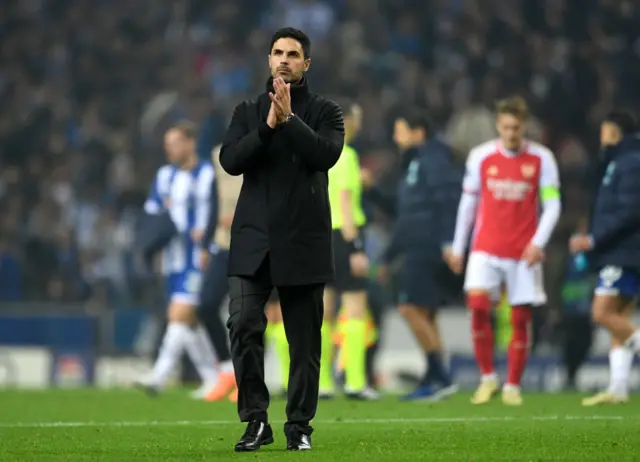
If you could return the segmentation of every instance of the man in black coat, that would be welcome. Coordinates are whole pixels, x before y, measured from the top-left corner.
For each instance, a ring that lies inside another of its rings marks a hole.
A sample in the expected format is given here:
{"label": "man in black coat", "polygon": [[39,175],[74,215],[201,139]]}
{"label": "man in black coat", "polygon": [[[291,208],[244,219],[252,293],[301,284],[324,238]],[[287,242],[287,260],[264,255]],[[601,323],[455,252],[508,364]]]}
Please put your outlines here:
{"label": "man in black coat", "polygon": [[232,355],[238,388],[238,410],[241,421],[248,422],[247,430],[235,447],[236,451],[253,451],[273,442],[273,435],[267,416],[269,393],[264,381],[264,334],[267,321],[263,310],[274,286],[280,295],[283,319],[290,348],[290,369],[285,433],[289,450],[311,450],[311,422],[317,409],[323,311],[323,286],[334,278],[330,212],[327,192],[328,180],[327,172],[337,161],[341,153],[344,139],[343,117],[339,105],[309,91],[305,76],[310,64],[310,41],[303,32],[289,27],[276,32],[272,38],[269,59],[271,74],[266,91],[253,101],[245,101],[236,107],[220,153],[220,165],[231,175],[243,175],[243,183],[232,225],[229,264],[230,316],[228,321]]}

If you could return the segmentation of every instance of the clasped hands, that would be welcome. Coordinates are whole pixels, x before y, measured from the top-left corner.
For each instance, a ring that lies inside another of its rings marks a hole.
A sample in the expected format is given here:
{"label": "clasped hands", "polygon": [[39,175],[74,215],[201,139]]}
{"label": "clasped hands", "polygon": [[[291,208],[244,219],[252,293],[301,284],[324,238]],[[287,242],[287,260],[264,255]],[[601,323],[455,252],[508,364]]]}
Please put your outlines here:
{"label": "clasped hands", "polygon": [[288,115],[292,113],[291,106],[290,83],[286,83],[280,76],[273,79],[273,86],[274,92],[269,92],[269,96],[271,100],[271,104],[266,123],[272,128],[274,128],[280,123],[284,122]]}

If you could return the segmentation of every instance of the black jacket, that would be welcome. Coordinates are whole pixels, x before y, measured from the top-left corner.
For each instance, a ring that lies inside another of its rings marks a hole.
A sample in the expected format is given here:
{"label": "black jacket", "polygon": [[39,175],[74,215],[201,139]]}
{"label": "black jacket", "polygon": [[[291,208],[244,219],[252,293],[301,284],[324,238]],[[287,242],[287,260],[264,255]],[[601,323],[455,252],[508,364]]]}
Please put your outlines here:
{"label": "black jacket", "polygon": [[134,247],[142,256],[146,264],[151,267],[154,256],[165,248],[178,232],[176,227],[168,211],[163,211],[159,214],[149,214],[143,211],[137,221],[135,234]]}
{"label": "black jacket", "polygon": [[400,254],[411,252],[412,257],[430,259],[440,259],[443,245],[450,243],[454,233],[457,208],[459,202],[462,179],[462,170],[455,165],[453,155],[449,146],[436,139],[431,139],[414,151],[399,186],[396,210],[396,221],[389,246],[383,257],[384,262],[389,263]]}
{"label": "black jacket", "polygon": [[589,261],[593,267],[598,268],[610,265],[640,270],[640,136],[629,136],[624,138],[620,144],[608,150],[606,161],[607,165],[602,176],[591,218],[591,234],[594,240],[594,248],[589,255]]}
{"label": "black jacket", "polygon": [[342,112],[337,104],[309,91],[306,79],[291,88],[292,110],[296,116],[272,130],[266,123],[271,102],[267,92],[273,91],[271,78],[266,91],[254,101],[245,101],[236,107],[220,153],[220,165],[231,175],[243,175],[243,183],[232,225],[229,264],[229,276],[253,276],[268,252],[270,259],[272,283],[277,286],[300,285],[332,281],[334,274],[330,212],[328,198],[328,171],[338,160],[343,147],[344,129]]}

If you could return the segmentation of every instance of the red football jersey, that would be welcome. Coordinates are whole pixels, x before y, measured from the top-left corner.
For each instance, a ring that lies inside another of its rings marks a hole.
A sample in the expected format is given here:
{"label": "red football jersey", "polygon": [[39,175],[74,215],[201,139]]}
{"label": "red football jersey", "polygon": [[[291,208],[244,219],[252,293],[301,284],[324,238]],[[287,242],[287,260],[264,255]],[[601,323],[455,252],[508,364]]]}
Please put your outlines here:
{"label": "red football jersey", "polygon": [[473,149],[468,158],[463,188],[466,193],[480,195],[471,250],[484,252],[499,257],[519,260],[536,232],[538,224],[540,204],[540,189],[546,187],[559,187],[559,175],[555,158],[549,149],[535,142],[526,141],[518,153],[506,151],[499,140],[492,140]]}

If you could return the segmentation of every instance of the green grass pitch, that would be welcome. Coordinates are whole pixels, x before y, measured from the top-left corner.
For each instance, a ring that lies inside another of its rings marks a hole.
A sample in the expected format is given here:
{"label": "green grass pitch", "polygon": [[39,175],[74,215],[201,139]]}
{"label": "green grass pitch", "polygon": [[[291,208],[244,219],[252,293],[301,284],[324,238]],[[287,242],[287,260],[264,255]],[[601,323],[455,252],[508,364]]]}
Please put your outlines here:
{"label": "green grass pitch", "polygon": [[447,401],[434,404],[420,403],[400,403],[392,397],[375,403],[343,401],[321,402],[314,424],[313,451],[306,453],[289,453],[284,450],[285,440],[282,429],[285,402],[281,400],[272,401],[270,415],[275,433],[275,443],[255,453],[234,454],[233,445],[244,429],[237,419],[234,405],[228,402],[206,403],[189,400],[184,391],[170,391],[152,400],[134,390],[55,390],[39,392],[0,391],[0,461],[123,461],[238,461],[307,460],[352,462],[419,461],[625,461],[640,460],[640,405],[636,403],[595,408],[582,408],[579,395],[525,395],[525,404],[520,408],[507,408],[499,401],[480,407],[469,405],[469,395],[462,393]]}

